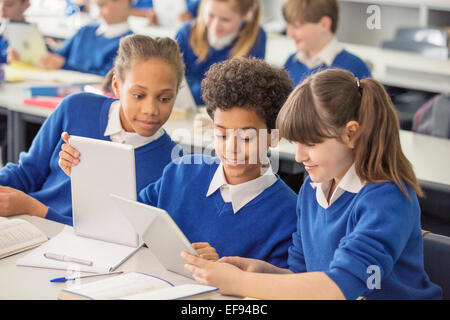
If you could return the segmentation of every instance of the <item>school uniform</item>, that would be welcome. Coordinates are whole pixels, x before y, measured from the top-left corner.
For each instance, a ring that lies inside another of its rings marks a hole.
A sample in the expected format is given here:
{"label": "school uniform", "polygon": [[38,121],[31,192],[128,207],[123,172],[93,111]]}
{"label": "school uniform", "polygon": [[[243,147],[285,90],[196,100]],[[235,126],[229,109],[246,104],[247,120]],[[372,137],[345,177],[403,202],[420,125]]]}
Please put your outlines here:
{"label": "school uniform", "polygon": [[7,40],[0,34],[0,64],[8,62],[7,61],[7,49],[9,45]]}
{"label": "school uniform", "polygon": [[306,57],[305,53],[299,52],[292,54],[287,60],[284,67],[288,72],[295,86],[301,83],[305,78],[314,73],[316,73],[329,68],[338,68],[347,70],[351,72],[359,79],[363,79],[371,76],[371,73],[366,64],[358,57],[350,53],[340,44],[336,38],[333,38],[317,55],[311,58]]}
{"label": "school uniform", "polygon": [[[220,49],[215,49],[214,47],[210,46],[208,55],[204,61],[199,61],[190,44],[190,38],[192,31],[193,25],[195,21],[191,21],[184,24],[180,29],[175,37],[182,53],[186,69],[185,75],[186,79],[197,105],[204,105],[201,95],[201,83],[206,73],[212,64],[224,61],[230,57],[230,53],[237,41],[237,38],[228,45]],[[254,45],[247,56],[264,59],[265,55],[266,39],[266,34],[262,28],[260,28]]]}
{"label": "school uniform", "polygon": [[410,201],[393,182],[375,183],[365,183],[360,180],[353,165],[345,175],[337,187],[328,203],[326,199],[332,183],[312,183],[309,177],[305,180],[298,197],[297,208],[297,230],[293,236],[293,246],[289,248],[289,269],[294,272],[323,272],[336,283],[347,299],[355,299],[361,296],[371,299],[440,299],[442,295],[441,288],[431,282],[424,270],[423,259],[423,242],[420,225],[420,210],[416,193],[407,185]]}
{"label": "school uniform", "polygon": [[214,157],[198,155],[191,155],[180,158],[179,162],[173,162],[166,167],[162,176],[159,180],[141,191],[138,197],[138,201],[166,210],[191,242],[209,242],[211,246],[215,248],[220,256],[240,256],[264,260],[280,267],[287,267],[287,250],[291,243],[296,222],[295,211],[296,195],[283,181],[270,170],[257,179],[238,185],[228,185],[225,178],[222,165],[219,159]]}
{"label": "school uniform", "polygon": [[74,70],[87,73],[97,74],[103,76],[112,68],[117,52],[121,38],[132,33],[127,22],[123,23],[108,25],[103,23],[99,25],[90,25],[82,27],[73,37],[65,41],[60,49],[56,50],[55,53],[62,56],[66,59],[65,63],[61,69]]}
{"label": "school uniform", "polygon": [[135,146],[136,182],[137,191],[139,191],[150,183],[156,181],[162,174],[164,168],[171,160],[171,153],[176,144],[171,139],[164,131],[157,132],[154,136],[146,138],[136,135],[126,135],[120,124],[119,107],[117,100],[103,96],[87,93],[78,93],[65,98],[44,123],[34,139],[28,152],[21,152],[18,164],[9,163],[0,170],[0,185],[7,186],[20,190],[26,193],[49,207],[46,218],[52,220],[70,225],[72,225],[72,208],[70,178],[63,171],[58,164],[62,142],[61,133],[65,131],[71,135],[75,135],[97,139],[131,144]]}

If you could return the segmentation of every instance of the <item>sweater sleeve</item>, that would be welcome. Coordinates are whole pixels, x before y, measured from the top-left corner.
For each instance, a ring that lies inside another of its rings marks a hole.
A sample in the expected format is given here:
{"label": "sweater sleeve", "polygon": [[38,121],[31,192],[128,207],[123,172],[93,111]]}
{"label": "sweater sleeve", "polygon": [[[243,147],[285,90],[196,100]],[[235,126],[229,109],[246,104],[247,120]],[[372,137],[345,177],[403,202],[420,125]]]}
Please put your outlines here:
{"label": "sweater sleeve", "polygon": [[162,182],[161,181],[162,177],[155,182],[150,184],[146,187],[141,190],[138,195],[138,201],[145,204],[151,205],[156,207],[158,204],[158,200]]}
{"label": "sweater sleeve", "polygon": [[287,262],[290,270],[295,273],[306,272],[306,264],[303,250],[302,246],[302,242],[300,234],[300,224],[299,224],[301,212],[300,207],[301,202],[302,204],[303,187],[302,187],[298,196],[297,201],[296,211],[297,215],[297,229],[292,235],[292,245],[288,249],[288,258]]}
{"label": "sweater sleeve", "polygon": [[65,117],[63,113],[66,98],[60,105],[47,119],[41,127],[34,139],[28,151],[21,153],[17,164],[13,163],[8,163],[5,167],[0,170],[0,185],[7,186],[20,190],[26,193],[30,193],[41,189],[49,174],[52,155],[55,151],[62,144],[60,136],[62,131],[62,125]]}
{"label": "sweater sleeve", "polygon": [[46,215],[45,218],[50,220],[62,223],[68,225],[73,226],[73,217],[64,215],[61,213],[56,211],[54,208],[50,207],[49,207]]}
{"label": "sweater sleeve", "polygon": [[369,289],[369,282],[374,270],[379,270],[380,282],[386,277],[390,275],[397,260],[403,251],[410,237],[414,223],[418,223],[419,209],[417,198],[414,193],[410,192],[411,201],[407,199],[396,185],[392,183],[383,183],[384,187],[378,187],[372,188],[362,196],[353,214],[352,221],[354,228],[352,232],[342,238],[326,273],[339,287],[347,299],[354,299],[366,293]]}

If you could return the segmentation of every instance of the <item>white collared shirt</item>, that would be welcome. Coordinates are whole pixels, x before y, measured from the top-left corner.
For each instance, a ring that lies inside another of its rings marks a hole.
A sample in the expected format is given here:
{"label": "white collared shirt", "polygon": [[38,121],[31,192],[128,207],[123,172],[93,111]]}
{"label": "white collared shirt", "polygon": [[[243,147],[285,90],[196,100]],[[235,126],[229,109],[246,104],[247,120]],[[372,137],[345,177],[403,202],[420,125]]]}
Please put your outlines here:
{"label": "white collared shirt", "polygon": [[346,191],[353,193],[357,193],[365,186],[365,182],[361,181],[355,170],[355,165],[353,164],[348,170],[337,186],[332,195],[329,202],[327,201],[327,197],[329,193],[332,182],[331,180],[327,182],[321,183],[315,183],[311,182],[310,184],[316,191],[316,199],[321,207],[326,209],[330,206]]}
{"label": "white collared shirt", "polygon": [[220,163],[215,173],[211,182],[206,196],[208,197],[218,189],[219,189],[224,202],[231,202],[235,214],[248,203],[259,195],[266,189],[276,182],[277,178],[273,172],[270,165],[264,173],[264,174],[257,178],[238,185],[230,185],[226,180],[223,169],[223,164]]}
{"label": "white collared shirt", "polygon": [[118,37],[130,31],[131,30],[129,26],[128,22],[124,22],[115,24],[107,24],[103,22],[99,25],[99,26],[95,32],[97,36],[103,35],[106,38],[110,39]]}
{"label": "white collared shirt", "polygon": [[164,134],[164,130],[161,128],[153,135],[149,137],[142,136],[134,132],[126,132],[123,128],[121,124],[120,117],[120,101],[117,100],[112,103],[109,111],[108,118],[108,122],[103,136],[110,136],[111,141],[126,144],[132,145],[134,148],[138,148],[149,143],[158,139]]}
{"label": "white collared shirt", "polygon": [[335,36],[318,54],[311,58],[308,58],[304,52],[298,52],[296,56],[296,60],[306,65],[310,69],[316,68],[316,67],[320,66],[325,63],[329,67],[331,66],[336,57],[344,48],[342,44],[341,45]]}

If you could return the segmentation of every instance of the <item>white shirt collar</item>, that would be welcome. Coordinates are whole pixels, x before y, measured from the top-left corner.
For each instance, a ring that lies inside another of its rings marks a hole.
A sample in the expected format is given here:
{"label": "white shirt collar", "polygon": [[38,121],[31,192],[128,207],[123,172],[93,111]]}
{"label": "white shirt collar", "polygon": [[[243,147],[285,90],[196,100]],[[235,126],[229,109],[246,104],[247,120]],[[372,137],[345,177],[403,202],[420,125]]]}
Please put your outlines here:
{"label": "white shirt collar", "polygon": [[346,191],[353,193],[358,193],[364,186],[366,182],[362,181],[356,173],[355,166],[353,163],[352,165],[348,170],[337,186],[332,195],[328,204],[327,198],[332,182],[332,181],[321,183],[317,183],[311,182],[310,184],[312,188],[316,189],[316,199],[321,207],[326,209],[330,206]]}
{"label": "white shirt collar", "polygon": [[132,145],[134,148],[138,148],[156,140],[164,134],[164,130],[161,128],[153,135],[149,137],[141,136],[134,132],[126,132],[123,128],[121,124],[120,117],[120,101],[117,100],[112,103],[109,111],[108,118],[108,122],[103,136],[110,136],[111,141],[126,144]]}
{"label": "white shirt collar", "polygon": [[270,165],[264,173],[264,174],[257,178],[247,182],[237,185],[229,185],[226,180],[223,169],[222,163],[220,163],[215,173],[211,182],[206,196],[208,197],[218,189],[220,189],[221,194],[224,201],[232,203],[233,211],[235,214],[243,207],[252,200],[258,196],[266,189],[276,182],[277,178],[273,172]]}
{"label": "white shirt collar", "polygon": [[296,59],[300,62],[304,64],[310,69],[315,68],[325,63],[329,68],[334,61],[336,57],[344,48],[342,44],[341,45],[335,36],[318,54],[311,58],[308,58],[304,52],[297,52]]}
{"label": "white shirt collar", "polygon": [[103,35],[104,37],[109,39],[118,37],[130,31],[130,28],[128,22],[124,22],[115,24],[107,24],[103,21],[96,30],[96,32],[95,32],[97,36]]}

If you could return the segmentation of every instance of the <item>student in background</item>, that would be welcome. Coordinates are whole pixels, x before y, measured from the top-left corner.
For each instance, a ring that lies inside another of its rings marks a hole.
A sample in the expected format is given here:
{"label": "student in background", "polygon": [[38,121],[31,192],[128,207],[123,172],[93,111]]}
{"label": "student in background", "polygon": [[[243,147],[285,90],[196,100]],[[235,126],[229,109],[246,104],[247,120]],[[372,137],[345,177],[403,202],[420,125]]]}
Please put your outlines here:
{"label": "student in background", "polygon": [[[26,9],[30,6],[29,0],[0,0],[0,17],[1,21],[0,30],[2,30],[3,24],[6,19],[12,21],[21,22],[25,22],[24,13]],[[6,63],[8,55],[8,45],[9,47],[8,41],[4,38],[0,31],[0,63]]]}
{"label": "student in background", "polygon": [[236,57],[250,56],[263,59],[265,55],[266,35],[263,29],[259,27],[261,9],[259,0],[203,0],[200,5],[198,18],[182,26],[176,36],[186,67],[186,79],[197,105],[204,105],[201,95],[201,82],[206,72],[212,64]]}
{"label": "student in background", "polygon": [[[137,0],[132,2],[133,4],[133,8],[130,15],[136,16],[147,17],[152,25],[158,25],[158,19],[156,14],[153,8],[153,0]],[[187,11],[181,14],[178,18],[181,22],[185,22],[191,20],[197,16],[198,8],[201,0],[186,0],[187,7]],[[162,0],[165,1],[172,1],[170,0]]]}
{"label": "student in background", "polygon": [[294,143],[296,160],[303,163],[309,174],[300,191],[297,204],[297,230],[293,235],[293,244],[289,249],[289,269],[278,268],[266,262],[235,257],[222,258],[219,262],[204,261],[183,251],[182,255],[188,263],[186,269],[192,271],[199,282],[220,287],[221,293],[269,299],[354,299],[363,296],[369,299],[441,299],[441,289],[431,282],[424,270],[420,212],[417,196],[422,194],[411,165],[402,152],[399,135],[399,124],[392,102],[381,84],[369,78],[359,81],[348,71],[332,69],[323,71],[307,78],[290,96],[278,115],[277,124],[281,135]]}
{"label": "student in background", "polygon": [[287,35],[295,41],[297,52],[291,55],[285,63],[285,68],[289,73],[295,85],[301,83],[307,76],[311,74],[327,68],[341,68],[352,72],[359,80],[371,76],[369,69],[361,59],[346,51],[337,39],[335,35],[338,25],[338,21],[339,9],[337,0],[286,0],[283,6],[283,15],[287,23]]}
{"label": "student in background", "polygon": [[[162,128],[169,117],[184,73],[184,67],[178,47],[175,41],[171,39],[152,38],[141,35],[130,35],[121,40],[118,55],[115,61],[112,83],[113,91],[118,99],[87,93],[80,93],[67,96],[44,123],[35,138],[28,152],[20,154],[19,164],[8,163],[0,172],[0,216],[7,216],[22,214],[29,214],[72,225],[72,215],[70,179],[65,173],[70,174],[70,164],[65,157],[71,149],[67,142],[70,134],[91,138],[130,144],[135,147],[136,177],[137,192],[160,177],[164,168],[171,160],[171,153],[175,144]],[[62,132],[64,141],[60,139]]]}
{"label": "student in background", "polygon": [[286,71],[272,68],[265,61],[240,57],[213,65],[207,73],[202,83],[203,95],[208,113],[214,124],[214,145],[216,157],[205,155],[189,155],[169,164],[165,169],[161,178],[141,191],[138,198],[142,202],[166,210],[191,242],[205,242],[215,249],[218,255],[240,255],[251,258],[263,259],[281,267],[287,267],[287,250],[291,243],[296,221],[295,212],[296,195],[273,171],[267,156],[268,148],[277,144],[278,136],[273,131],[277,114],[291,90],[291,82]]}
{"label": "student in background", "polygon": [[103,76],[112,68],[119,44],[121,38],[132,33],[127,22],[128,17],[131,9],[130,0],[95,0],[98,7],[100,15],[103,20],[100,25],[90,25],[82,27],[73,37],[65,41],[60,49],[41,59],[39,66],[45,69],[64,69],[97,74]]}

